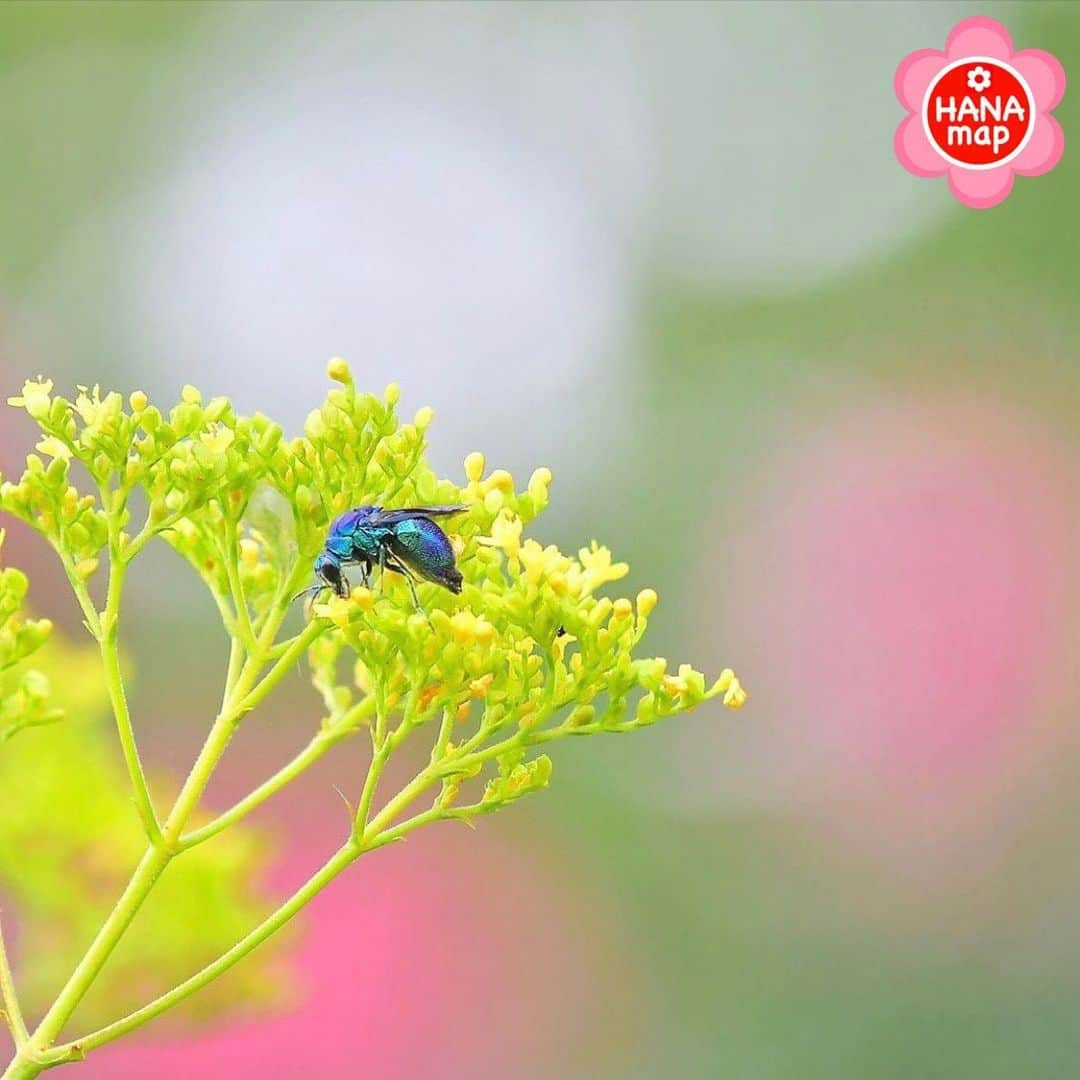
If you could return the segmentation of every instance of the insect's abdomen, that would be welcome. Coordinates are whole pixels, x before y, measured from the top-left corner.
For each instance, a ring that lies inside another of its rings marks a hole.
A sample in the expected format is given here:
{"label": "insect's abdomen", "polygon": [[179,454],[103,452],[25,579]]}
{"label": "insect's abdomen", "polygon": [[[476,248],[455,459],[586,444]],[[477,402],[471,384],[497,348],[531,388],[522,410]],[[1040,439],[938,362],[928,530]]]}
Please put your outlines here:
{"label": "insect's abdomen", "polygon": [[448,539],[439,526],[427,519],[419,517],[396,524],[390,536],[390,546],[396,555],[422,576],[444,586],[454,593],[460,593],[462,584],[462,574],[456,569],[453,549]]}

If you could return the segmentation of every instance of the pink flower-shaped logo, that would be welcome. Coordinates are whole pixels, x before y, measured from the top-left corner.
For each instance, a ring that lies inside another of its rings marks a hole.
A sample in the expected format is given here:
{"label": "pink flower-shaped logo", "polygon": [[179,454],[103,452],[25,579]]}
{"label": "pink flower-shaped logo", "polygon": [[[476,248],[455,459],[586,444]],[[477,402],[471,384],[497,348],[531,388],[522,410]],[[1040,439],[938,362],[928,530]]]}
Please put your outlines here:
{"label": "pink flower-shaped logo", "polygon": [[893,86],[900,102],[909,114],[897,128],[893,145],[901,165],[917,177],[935,177],[948,173],[950,189],[958,200],[973,208],[989,208],[1003,201],[1012,189],[1014,173],[1032,177],[1047,172],[1057,164],[1064,150],[1064,135],[1058,122],[1049,114],[1065,94],[1066,78],[1060,62],[1048,52],[1035,49],[1014,52],[1010,35],[1000,23],[985,16],[962,20],[949,35],[944,51],[925,49],[910,53],[897,68]]}

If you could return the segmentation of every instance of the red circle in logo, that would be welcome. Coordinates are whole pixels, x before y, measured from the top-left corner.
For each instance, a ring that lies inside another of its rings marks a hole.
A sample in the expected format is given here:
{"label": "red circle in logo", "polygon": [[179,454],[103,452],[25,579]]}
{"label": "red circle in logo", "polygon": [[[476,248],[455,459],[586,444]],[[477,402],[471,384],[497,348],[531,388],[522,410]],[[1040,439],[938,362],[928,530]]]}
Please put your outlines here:
{"label": "red circle in logo", "polygon": [[926,133],[932,145],[950,163],[970,169],[984,169],[999,165],[1015,156],[1025,145],[1034,127],[1034,101],[1026,83],[1012,67],[992,58],[970,57],[945,68],[930,85],[924,99],[922,118]]}

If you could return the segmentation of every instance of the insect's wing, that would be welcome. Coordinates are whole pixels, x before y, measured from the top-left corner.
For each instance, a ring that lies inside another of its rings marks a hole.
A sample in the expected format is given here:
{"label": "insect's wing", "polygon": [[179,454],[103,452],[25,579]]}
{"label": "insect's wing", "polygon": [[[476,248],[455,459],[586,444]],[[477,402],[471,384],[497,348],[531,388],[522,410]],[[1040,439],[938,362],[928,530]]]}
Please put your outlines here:
{"label": "insect's wing", "polygon": [[405,508],[393,510],[386,510],[378,509],[369,519],[369,523],[373,525],[394,525],[408,520],[448,516],[465,511],[468,507],[461,505],[438,505],[432,506]]}
{"label": "insect's wing", "polygon": [[436,523],[423,517],[411,517],[400,522],[387,536],[387,544],[392,553],[411,570],[426,579],[437,583],[456,593],[461,592],[462,576],[456,567],[453,549],[448,538]]}

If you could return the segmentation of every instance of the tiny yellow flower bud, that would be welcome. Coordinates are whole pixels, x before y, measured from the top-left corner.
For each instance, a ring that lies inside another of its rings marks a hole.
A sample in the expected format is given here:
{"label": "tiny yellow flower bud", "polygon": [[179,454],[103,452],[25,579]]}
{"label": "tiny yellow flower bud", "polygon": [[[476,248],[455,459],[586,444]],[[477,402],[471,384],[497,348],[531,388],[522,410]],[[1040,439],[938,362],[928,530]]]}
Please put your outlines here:
{"label": "tiny yellow flower bud", "polygon": [[584,726],[590,723],[595,719],[596,711],[593,705],[585,704],[577,707],[571,712],[567,719],[567,725],[571,727],[579,727]]}
{"label": "tiny yellow flower bud", "polygon": [[613,618],[618,619],[623,619],[627,618],[631,615],[633,608],[631,602],[625,598],[617,598],[613,605]]}
{"label": "tiny yellow flower bud", "polygon": [[144,391],[133,391],[129,397],[129,403],[130,407],[134,413],[139,414],[145,410],[148,404],[148,397]]}
{"label": "tiny yellow flower bud", "polygon": [[502,507],[504,502],[504,497],[502,492],[496,488],[488,491],[484,498],[484,506],[487,511],[492,514],[497,514]]}
{"label": "tiny yellow flower bud", "polygon": [[494,675],[490,672],[470,682],[470,693],[475,697],[481,698],[485,697],[490,686],[494,679]]}
{"label": "tiny yellow flower bud", "polygon": [[384,396],[386,403],[391,407],[396,406],[400,399],[401,392],[398,384],[394,383],[389,383],[385,389]]}
{"label": "tiny yellow flower bud", "polygon": [[239,551],[241,560],[248,566],[253,567],[257,565],[259,561],[259,546],[255,541],[248,538],[240,540]]}
{"label": "tiny yellow flower bud", "polygon": [[472,452],[465,459],[464,464],[464,468],[467,479],[471,482],[478,482],[482,476],[485,466],[485,459],[483,454],[479,452]]}
{"label": "tiny yellow flower bud", "polygon": [[638,613],[640,617],[647,618],[655,608],[658,602],[658,594],[651,588],[646,588],[639,592],[636,599]]}
{"label": "tiny yellow flower bud", "polygon": [[417,411],[414,418],[414,425],[421,431],[426,430],[430,425],[434,417],[434,410],[429,406],[424,406]]}
{"label": "tiny yellow flower bud", "polygon": [[320,409],[313,409],[309,413],[305,421],[304,430],[307,437],[313,441],[320,439],[326,432],[326,427]]}
{"label": "tiny yellow flower bud", "polygon": [[326,370],[328,378],[344,385],[348,385],[352,383],[352,374],[348,364],[342,357],[334,357],[328,362]]}
{"label": "tiny yellow flower bud", "polygon": [[500,490],[505,494],[513,492],[513,478],[511,473],[504,469],[495,469],[488,478],[487,483],[491,488]]}
{"label": "tiny yellow flower bud", "polygon": [[746,691],[741,685],[737,677],[733,677],[729,686],[723,697],[723,703],[728,709],[736,710],[742,707],[746,702],[748,695]]}
{"label": "tiny yellow flower bud", "polygon": [[97,558],[87,558],[76,564],[75,569],[76,574],[82,579],[86,580],[91,577],[98,568],[99,562]]}
{"label": "tiny yellow flower bud", "polygon": [[736,677],[732,669],[726,667],[721,673],[714,685],[714,691],[721,693],[726,692]]}
{"label": "tiny yellow flower bud", "polygon": [[197,405],[202,403],[202,396],[199,390],[192,385],[188,384],[182,388],[181,396],[184,403]]}
{"label": "tiny yellow flower bud", "polygon": [[547,489],[552,483],[553,475],[550,469],[546,467],[540,467],[535,470],[530,478],[528,485],[528,492],[531,497],[539,501],[545,500],[547,495]]}
{"label": "tiny yellow flower bud", "polygon": [[363,586],[356,586],[351,590],[350,597],[354,604],[361,610],[367,611],[371,609],[374,603],[375,597],[371,590]]}
{"label": "tiny yellow flower bud", "polygon": [[[519,728],[523,730],[530,730],[538,725],[543,720],[543,715],[536,711],[536,705],[534,701],[529,700],[522,703],[517,709],[518,723]],[[515,770],[515,774],[522,767],[518,766]]]}
{"label": "tiny yellow flower bud", "polygon": [[471,612],[460,611],[451,617],[450,623],[452,632],[456,640],[464,644],[470,643],[474,639],[475,617]]}

